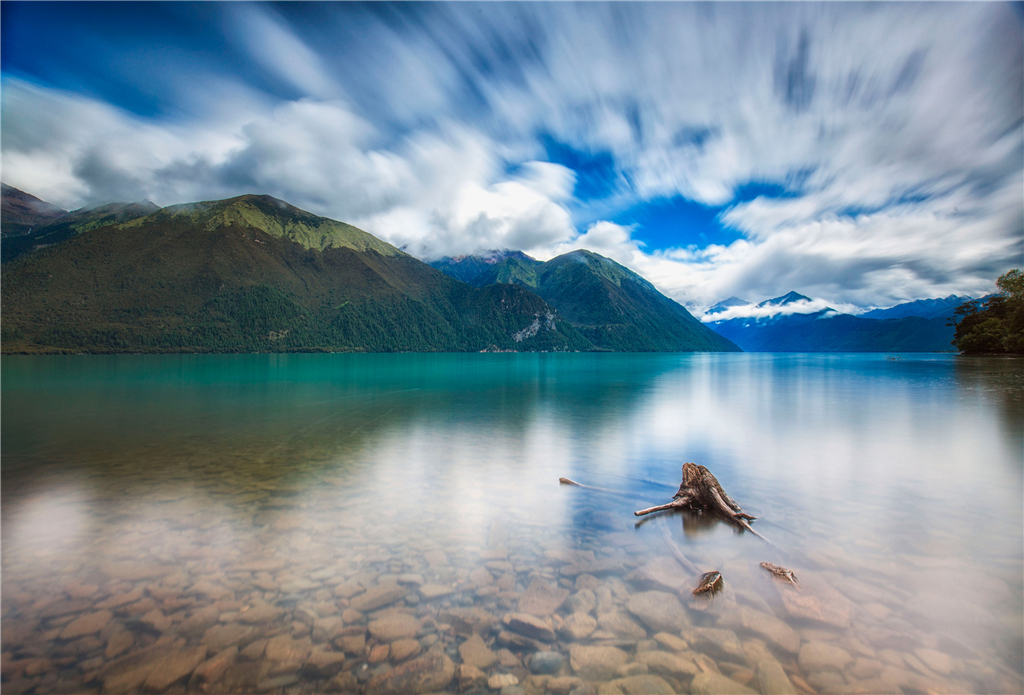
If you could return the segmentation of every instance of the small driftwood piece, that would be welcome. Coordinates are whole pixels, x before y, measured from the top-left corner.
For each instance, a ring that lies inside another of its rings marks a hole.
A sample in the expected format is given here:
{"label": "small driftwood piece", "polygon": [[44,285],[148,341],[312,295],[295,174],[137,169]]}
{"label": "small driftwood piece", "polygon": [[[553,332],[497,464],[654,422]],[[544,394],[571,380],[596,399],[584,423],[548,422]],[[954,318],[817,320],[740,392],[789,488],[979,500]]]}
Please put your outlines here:
{"label": "small driftwood piece", "polygon": [[717,571],[710,571],[701,576],[698,586],[692,592],[694,596],[705,594],[712,596],[721,591],[724,585],[721,573]]}
{"label": "small driftwood piece", "polygon": [[565,485],[576,486],[585,489],[608,493],[621,496],[625,496],[621,491],[605,488],[582,484],[564,477],[559,477],[559,483]]}
{"label": "small driftwood piece", "polygon": [[778,579],[787,582],[799,590],[799,581],[793,571],[781,566],[768,562],[763,562],[759,565]]}
{"label": "small driftwood piece", "polygon": [[679,510],[705,511],[718,513],[742,528],[769,542],[765,537],[753,530],[748,522],[757,518],[743,512],[740,506],[725,492],[715,477],[706,467],[687,462],[682,466],[682,482],[672,502],[634,512],[635,516],[642,516],[660,511]]}

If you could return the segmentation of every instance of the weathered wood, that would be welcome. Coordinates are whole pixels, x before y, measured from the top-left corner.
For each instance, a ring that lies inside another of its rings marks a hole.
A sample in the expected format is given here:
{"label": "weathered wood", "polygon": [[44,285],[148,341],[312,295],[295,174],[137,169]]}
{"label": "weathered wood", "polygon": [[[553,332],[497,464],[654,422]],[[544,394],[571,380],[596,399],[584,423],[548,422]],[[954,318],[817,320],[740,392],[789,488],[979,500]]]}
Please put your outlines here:
{"label": "weathered wood", "polygon": [[585,489],[607,493],[622,496],[627,496],[620,491],[611,489],[593,486],[582,484],[564,477],[559,477],[559,483],[565,485],[576,486]]}
{"label": "weathered wood", "polygon": [[757,518],[743,512],[740,506],[724,490],[713,474],[704,466],[688,462],[682,466],[682,482],[672,502],[634,512],[635,516],[642,516],[660,511],[675,510],[688,510],[700,512],[715,512],[749,532],[770,543],[766,538],[752,528],[748,522]]}

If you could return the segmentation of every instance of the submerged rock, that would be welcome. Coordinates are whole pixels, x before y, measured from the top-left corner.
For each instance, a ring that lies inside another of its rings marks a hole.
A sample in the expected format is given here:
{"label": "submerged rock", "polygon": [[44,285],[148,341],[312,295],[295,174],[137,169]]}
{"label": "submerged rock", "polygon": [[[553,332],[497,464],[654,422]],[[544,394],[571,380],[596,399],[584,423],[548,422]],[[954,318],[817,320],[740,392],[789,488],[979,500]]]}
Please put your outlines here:
{"label": "submerged rock", "polygon": [[499,690],[505,687],[518,685],[519,682],[518,678],[511,674],[495,674],[488,678],[487,684],[490,689],[495,690]]}
{"label": "submerged rock", "polygon": [[557,673],[564,662],[564,658],[561,653],[550,651],[541,651],[533,654],[530,658],[529,666],[532,672],[536,674],[549,675]]}
{"label": "submerged rock", "polygon": [[365,690],[366,695],[405,695],[409,693],[432,692],[445,690],[454,677],[455,665],[444,653],[432,651],[425,655],[399,665],[388,671],[372,677],[367,684]]}
{"label": "submerged rock", "polygon": [[610,681],[607,686],[600,689],[601,695],[675,695],[675,690],[662,678],[652,675],[637,675]]}
{"label": "submerged rock", "polygon": [[619,637],[631,640],[640,640],[645,638],[647,634],[643,627],[619,610],[613,610],[601,615],[598,620],[598,624],[604,629],[614,634]]}
{"label": "submerged rock", "polygon": [[113,616],[112,612],[108,610],[101,610],[101,611],[76,618],[63,629],[60,634],[60,638],[66,640],[93,634],[100,632],[107,624]]}
{"label": "submerged rock", "polygon": [[144,681],[145,689],[160,691],[164,690],[174,683],[187,677],[206,659],[206,647],[197,647],[168,655],[158,662]]}
{"label": "submerged rock", "polygon": [[689,625],[689,619],[681,603],[674,595],[659,591],[648,591],[631,595],[627,604],[627,609],[641,621],[655,632],[678,632]]}
{"label": "submerged rock", "polygon": [[755,691],[721,674],[712,672],[703,672],[694,677],[690,685],[690,692],[694,695],[758,695]]}
{"label": "submerged rock", "polygon": [[657,557],[626,576],[626,580],[643,590],[665,591],[675,593],[690,589],[689,582],[681,565],[674,559],[670,557]]}
{"label": "submerged rock", "polygon": [[505,615],[503,619],[504,623],[510,631],[535,639],[547,642],[552,642],[556,638],[552,627],[549,620],[546,622],[534,616],[521,613],[511,613]]}
{"label": "submerged rock", "polygon": [[534,579],[519,600],[518,611],[540,617],[546,617],[552,615],[566,600],[570,592],[566,589],[551,585],[539,577]]}
{"label": "submerged rock", "polygon": [[372,636],[383,642],[391,642],[398,639],[414,637],[422,626],[421,621],[410,615],[399,613],[385,616],[369,623],[368,628]]}
{"label": "submerged rock", "polygon": [[774,660],[763,660],[757,665],[756,676],[757,686],[761,693],[769,693],[781,695],[797,695],[798,692],[787,676],[781,664]]}
{"label": "submerged rock", "polygon": [[740,628],[754,634],[792,654],[796,654],[800,648],[800,637],[789,625],[775,617],[741,605],[738,610],[725,615],[718,623],[718,627]]}
{"label": "submerged rock", "polygon": [[745,659],[744,651],[736,634],[730,630],[710,628],[689,628],[682,631],[681,635],[690,645],[694,649],[717,659],[742,663]]}
{"label": "submerged rock", "polygon": [[582,613],[574,613],[564,620],[557,632],[566,638],[574,641],[578,641],[591,635],[597,628],[597,621],[589,615]]}
{"label": "submerged rock", "polygon": [[827,643],[814,641],[804,644],[799,651],[798,661],[802,670],[806,673],[816,671],[843,671],[847,665],[853,663],[854,659],[849,653],[842,649]]}
{"label": "submerged rock", "polygon": [[498,659],[497,655],[487,647],[482,638],[478,634],[474,634],[459,646],[458,650],[464,664],[470,665],[480,669],[485,670],[497,663]]}
{"label": "submerged rock", "polygon": [[647,666],[650,671],[660,675],[664,675],[681,680],[692,677],[698,673],[699,669],[694,662],[680,656],[660,651],[646,651],[637,655],[637,661]]}
{"label": "submerged rock", "polygon": [[617,669],[628,661],[628,656],[626,652],[615,647],[607,646],[593,646],[575,645],[570,650],[570,663],[573,669],[582,679],[590,681],[603,681],[610,680],[615,674]]}
{"label": "submerged rock", "polygon": [[406,589],[396,583],[387,583],[372,587],[362,594],[351,599],[350,607],[362,613],[389,605],[405,597]]}

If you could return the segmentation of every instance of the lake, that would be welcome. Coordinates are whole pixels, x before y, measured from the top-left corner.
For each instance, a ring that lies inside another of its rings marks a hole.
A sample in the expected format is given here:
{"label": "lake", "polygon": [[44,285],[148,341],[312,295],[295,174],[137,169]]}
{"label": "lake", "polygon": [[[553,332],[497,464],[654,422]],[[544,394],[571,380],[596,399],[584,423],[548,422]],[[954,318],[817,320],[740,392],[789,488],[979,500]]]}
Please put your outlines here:
{"label": "lake", "polygon": [[[4,694],[92,692],[399,692],[472,689],[504,693],[775,692],[806,693],[1021,693],[1024,644],[1024,360],[944,355],[716,354],[307,355],[2,357],[2,637]],[[710,515],[670,513],[636,519],[632,511],[671,500],[685,461],[707,466],[771,544]],[[692,595],[698,579],[677,557],[703,571],[720,571],[725,588],[715,595]],[[759,563],[772,562],[795,571],[798,586],[772,577]],[[600,490],[558,484],[563,476]]]}

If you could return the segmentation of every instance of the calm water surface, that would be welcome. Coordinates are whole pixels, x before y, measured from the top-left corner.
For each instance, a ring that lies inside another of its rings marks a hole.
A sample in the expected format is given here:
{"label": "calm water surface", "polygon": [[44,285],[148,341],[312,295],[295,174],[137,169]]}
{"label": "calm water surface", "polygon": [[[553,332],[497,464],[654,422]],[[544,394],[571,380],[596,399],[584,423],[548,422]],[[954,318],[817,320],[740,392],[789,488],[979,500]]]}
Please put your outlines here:
{"label": "calm water surface", "polygon": [[[511,355],[343,355],[3,357],[2,366],[2,692],[396,692],[469,689],[535,693],[744,692],[1022,692],[1024,361],[924,355],[891,362],[882,355]],[[637,523],[632,511],[671,500],[686,460],[706,465],[774,546],[717,520],[679,513]],[[698,580],[673,559],[678,552],[703,571],[720,570],[726,588],[711,600],[691,596]],[[771,579],[760,563],[768,560],[796,571],[800,590]],[[560,475],[619,494],[558,485]]]}

